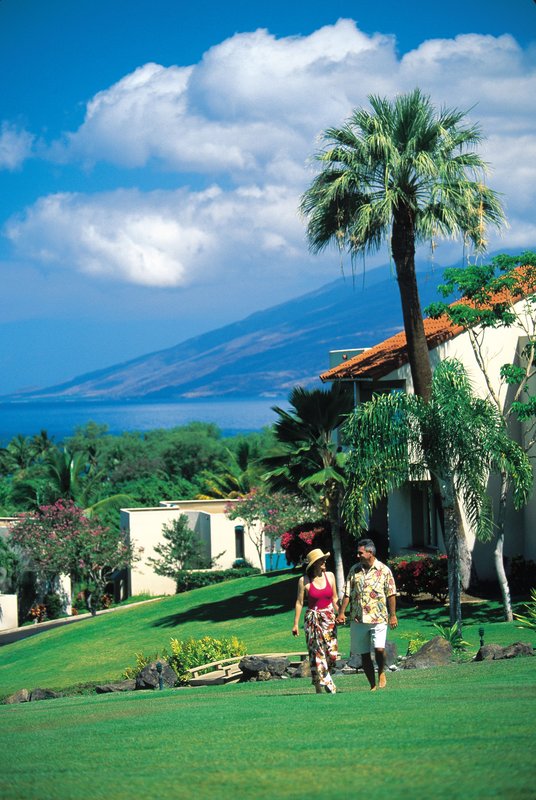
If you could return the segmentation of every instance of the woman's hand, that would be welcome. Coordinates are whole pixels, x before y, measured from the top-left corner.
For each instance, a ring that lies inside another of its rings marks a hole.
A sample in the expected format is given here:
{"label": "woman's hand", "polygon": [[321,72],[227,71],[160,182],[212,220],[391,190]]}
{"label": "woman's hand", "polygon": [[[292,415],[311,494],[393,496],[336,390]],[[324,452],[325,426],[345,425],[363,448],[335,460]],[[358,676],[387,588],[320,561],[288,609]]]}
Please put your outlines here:
{"label": "woman's hand", "polygon": [[299,625],[295,624],[292,629],[292,635],[294,636],[298,636],[299,634],[298,626]]}

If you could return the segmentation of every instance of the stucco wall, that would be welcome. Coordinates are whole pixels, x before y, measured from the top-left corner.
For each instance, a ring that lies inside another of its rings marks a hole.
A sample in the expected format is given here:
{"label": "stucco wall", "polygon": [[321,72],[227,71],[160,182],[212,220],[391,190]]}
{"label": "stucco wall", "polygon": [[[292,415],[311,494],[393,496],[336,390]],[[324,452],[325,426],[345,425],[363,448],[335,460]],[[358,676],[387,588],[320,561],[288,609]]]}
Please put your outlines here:
{"label": "stucco wall", "polygon": [[[481,349],[481,353],[493,386],[503,407],[511,388],[501,382],[500,369],[503,364],[515,361],[525,340],[525,329],[518,326],[486,330]],[[505,553],[506,558],[517,555],[536,560],[536,492],[533,492],[528,504],[521,512],[516,512],[509,501],[506,518]],[[459,359],[465,366],[475,393],[484,398],[489,396],[489,391],[483,374],[478,365],[468,333],[464,333],[429,352],[433,368],[445,358]],[[408,545],[411,539],[411,516],[404,512],[404,504],[409,508],[409,494],[395,492],[389,498],[389,529],[391,552],[395,554]],[[495,579],[495,570],[492,544],[477,542],[466,521],[464,527],[469,548],[473,553],[475,567],[479,577],[483,579]],[[400,380],[405,381],[407,391],[413,391],[410,369],[407,364],[385,376],[385,382]],[[510,432],[516,440],[526,443],[529,427],[513,421]],[[515,305],[516,311],[524,320],[525,328],[531,329],[535,326],[523,313],[524,305],[522,301]],[[497,508],[497,480],[491,477],[489,490],[494,498],[495,512]],[[536,380],[532,380],[531,392],[536,392]],[[532,455],[536,455],[536,448],[532,448]],[[437,544],[442,548],[441,540]]]}
{"label": "stucco wall", "polygon": [[[162,503],[159,507],[126,509],[121,509],[121,528],[129,532],[130,537],[137,547],[143,547],[142,557],[132,568],[130,578],[130,595],[145,593],[156,595],[163,594],[174,594],[176,587],[173,579],[157,575],[147,559],[159,557],[153,548],[163,541],[162,528],[184,514],[188,517],[190,528],[196,532],[204,545],[205,551],[210,558],[218,557],[215,568],[223,569],[230,568],[236,559],[235,542],[235,525],[245,524],[241,519],[229,520],[223,512],[227,501],[173,501]],[[256,566],[264,567],[264,557],[261,565],[255,546],[244,531],[245,558]]]}

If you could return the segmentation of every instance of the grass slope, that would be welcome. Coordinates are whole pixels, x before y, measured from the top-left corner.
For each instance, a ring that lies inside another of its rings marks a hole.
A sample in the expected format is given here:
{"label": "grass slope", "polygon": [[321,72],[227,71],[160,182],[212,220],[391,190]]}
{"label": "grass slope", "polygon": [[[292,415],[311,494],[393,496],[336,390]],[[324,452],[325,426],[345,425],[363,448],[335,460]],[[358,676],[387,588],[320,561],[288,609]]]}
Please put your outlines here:
{"label": "grass slope", "polygon": [[199,800],[243,798],[303,800],[310,797],[366,797],[370,800],[488,800],[492,798],[527,800],[534,797],[534,717],[536,710],[533,658],[508,661],[464,664],[424,671],[402,671],[389,676],[388,688],[371,694],[362,675],[339,678],[339,694],[316,696],[306,680],[271,681],[267,683],[84,697],[67,697],[52,701],[0,707],[0,725],[8,745],[0,748],[0,796],[5,800],[80,800],[130,800],[134,797],[180,800],[193,797]]}
{"label": "grass slope", "polygon": [[[0,648],[0,698],[22,688],[32,689],[38,686],[60,690],[80,683],[118,680],[123,670],[134,663],[135,653],[140,652],[150,655],[168,648],[170,637],[185,638],[202,636],[227,637],[235,635],[246,643],[249,652],[285,652],[306,649],[303,636],[296,640],[291,634],[297,579],[297,573],[281,573],[243,578],[138,606],[129,607],[45,632]],[[484,623],[487,643],[509,644],[519,639],[536,644],[536,633],[516,629],[514,625],[500,622],[501,612],[499,602],[465,606],[464,637],[476,652],[479,643],[478,626]],[[401,608],[399,614],[400,626],[390,636],[397,644],[399,653],[406,652],[407,642],[403,635],[421,631],[430,639],[436,632],[432,627],[434,622],[447,623],[448,615],[446,607],[437,606],[429,608]],[[348,654],[349,634],[347,627],[339,630],[340,653]]]}

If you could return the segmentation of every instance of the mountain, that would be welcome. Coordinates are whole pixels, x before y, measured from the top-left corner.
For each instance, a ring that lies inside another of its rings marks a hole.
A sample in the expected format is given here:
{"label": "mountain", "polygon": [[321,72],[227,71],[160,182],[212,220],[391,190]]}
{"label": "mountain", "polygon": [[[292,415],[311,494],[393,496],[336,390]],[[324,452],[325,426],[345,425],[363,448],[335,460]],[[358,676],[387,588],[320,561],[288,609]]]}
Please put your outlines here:
{"label": "mountain", "polygon": [[[2,400],[124,400],[161,402],[191,398],[227,398],[284,395],[297,384],[311,386],[318,382],[318,375],[329,367],[329,350],[361,348],[371,346],[402,329],[402,319],[398,286],[395,278],[380,280],[373,273],[385,275],[385,270],[375,270],[362,288],[360,278],[355,280],[341,278],[303,296],[248,316],[242,320],[189,339],[175,346],[81,376],[56,386],[12,394]],[[441,282],[442,271],[436,268],[433,272],[419,273],[422,308],[437,298],[436,286]]]}

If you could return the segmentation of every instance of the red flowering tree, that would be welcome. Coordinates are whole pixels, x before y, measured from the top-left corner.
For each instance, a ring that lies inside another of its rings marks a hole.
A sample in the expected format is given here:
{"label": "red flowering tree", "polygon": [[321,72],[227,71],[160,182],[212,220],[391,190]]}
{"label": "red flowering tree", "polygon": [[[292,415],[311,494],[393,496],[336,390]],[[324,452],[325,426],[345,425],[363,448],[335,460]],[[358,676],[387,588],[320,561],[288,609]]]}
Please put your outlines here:
{"label": "red flowering tree", "polygon": [[59,574],[76,575],[88,584],[88,608],[95,614],[95,609],[91,599],[93,593],[100,597],[113,572],[118,569],[130,566],[139,558],[139,554],[122,533],[112,530],[85,516],[83,510],[70,501],[60,499],[52,505],[39,507],[38,511],[22,515],[11,531],[10,539],[29,559],[37,574],[42,592],[53,587]]}
{"label": "red flowering tree", "polygon": [[269,539],[272,549],[276,540],[284,535],[289,528],[306,518],[308,513],[308,508],[300,498],[280,492],[271,492],[258,488],[253,488],[249,493],[226,505],[225,512],[228,519],[243,519],[246,524],[246,533],[256,548],[262,569],[264,569],[264,563],[263,554],[265,539]]}
{"label": "red flowering tree", "polygon": [[290,528],[281,538],[281,544],[282,548],[285,552],[287,563],[295,565],[300,565],[304,560],[308,552],[316,548],[320,548],[326,552],[330,547],[331,534],[329,528],[329,523],[324,520],[311,523],[303,523]]}

